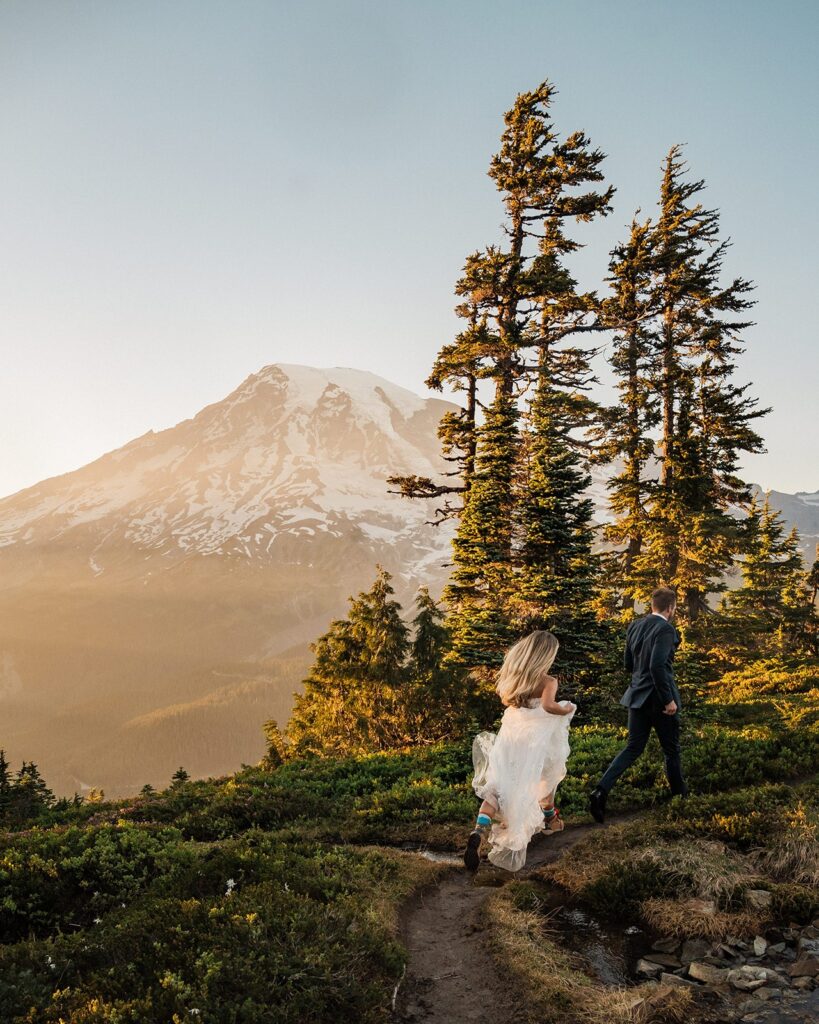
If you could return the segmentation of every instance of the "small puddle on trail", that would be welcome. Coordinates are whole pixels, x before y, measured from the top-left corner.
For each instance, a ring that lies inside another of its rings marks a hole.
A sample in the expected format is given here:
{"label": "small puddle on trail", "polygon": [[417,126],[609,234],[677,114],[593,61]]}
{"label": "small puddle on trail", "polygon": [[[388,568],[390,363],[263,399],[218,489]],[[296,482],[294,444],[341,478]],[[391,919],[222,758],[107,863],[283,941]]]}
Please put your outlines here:
{"label": "small puddle on trail", "polygon": [[432,862],[459,866],[463,867],[463,857],[453,852],[439,851],[427,848],[422,845],[417,843],[405,842],[400,845],[400,849],[409,852],[413,852]]}
{"label": "small puddle on trail", "polygon": [[463,867],[463,857],[452,853],[444,853],[432,850],[419,850],[418,853],[424,858],[437,863],[442,863],[455,865]]}
{"label": "small puddle on trail", "polygon": [[582,909],[555,901],[551,908],[545,908],[550,930],[559,934],[566,948],[580,956],[588,966],[590,973],[602,983],[615,986],[630,986],[635,984],[635,969],[637,961],[651,950],[651,938],[640,929],[634,926],[621,927],[614,922],[603,922]]}

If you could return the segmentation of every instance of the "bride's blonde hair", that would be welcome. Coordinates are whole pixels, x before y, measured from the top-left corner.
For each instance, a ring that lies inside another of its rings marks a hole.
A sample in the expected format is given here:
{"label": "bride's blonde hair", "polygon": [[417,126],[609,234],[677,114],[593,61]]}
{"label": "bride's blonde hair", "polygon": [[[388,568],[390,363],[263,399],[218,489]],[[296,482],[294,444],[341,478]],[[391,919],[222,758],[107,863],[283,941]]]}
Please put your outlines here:
{"label": "bride's blonde hair", "polygon": [[543,675],[548,672],[555,659],[559,645],[557,638],[549,631],[537,630],[515,643],[507,652],[497,678],[496,690],[505,706],[524,707],[528,701],[541,693],[543,688]]}

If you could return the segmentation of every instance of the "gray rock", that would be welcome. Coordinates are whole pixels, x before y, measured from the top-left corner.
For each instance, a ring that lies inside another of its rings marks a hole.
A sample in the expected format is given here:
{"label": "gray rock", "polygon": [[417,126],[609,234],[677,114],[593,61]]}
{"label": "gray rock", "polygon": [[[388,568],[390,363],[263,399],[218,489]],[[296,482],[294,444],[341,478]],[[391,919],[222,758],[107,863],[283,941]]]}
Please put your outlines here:
{"label": "gray rock", "polygon": [[765,986],[763,986],[755,991],[755,997],[766,1002],[781,1000],[782,994],[780,990],[776,988]]}
{"label": "gray rock", "polygon": [[768,945],[766,940],[761,936],[756,936],[753,941],[753,948],[755,956],[760,957],[764,956]]}
{"label": "gray rock", "polygon": [[786,945],[783,941],[778,943],[775,943],[768,946],[768,952],[774,954],[778,954],[783,953],[786,949]]}
{"label": "gray rock", "polygon": [[689,939],[684,942],[681,950],[680,957],[683,963],[688,963],[706,956],[710,949],[710,945],[702,939]]}
{"label": "gray rock", "polygon": [[709,954],[700,958],[698,962],[705,963],[711,966],[722,968],[725,968],[725,962],[723,958]]}
{"label": "gray rock", "polygon": [[732,970],[727,973],[727,982],[734,988],[740,991],[751,992],[756,990],[765,985],[768,980],[767,973],[764,969],[746,965]]}
{"label": "gray rock", "polygon": [[693,978],[706,984],[717,986],[724,985],[730,972],[726,968],[721,968],[699,961],[692,961],[688,967],[688,975]]}
{"label": "gray rock", "polygon": [[660,977],[660,983],[675,987],[691,989],[697,989],[699,986],[694,982],[675,974],[663,972]]}
{"label": "gray rock", "polygon": [[772,895],[768,890],[753,889],[745,891],[745,898],[748,905],[754,909],[763,910],[770,908],[772,900]]}
{"label": "gray rock", "polygon": [[667,953],[657,952],[646,953],[644,959],[665,968],[674,969],[681,967],[681,961],[676,957]]}
{"label": "gray rock", "polygon": [[677,939],[672,937],[657,940],[652,945],[652,950],[669,954],[675,954],[678,952],[680,945],[680,941]]}
{"label": "gray rock", "polygon": [[662,965],[646,959],[640,959],[637,963],[635,972],[639,975],[655,978],[659,977],[663,970]]}
{"label": "gray rock", "polygon": [[788,972],[791,978],[807,977],[814,978],[819,974],[819,957],[810,955],[800,957],[790,968]]}

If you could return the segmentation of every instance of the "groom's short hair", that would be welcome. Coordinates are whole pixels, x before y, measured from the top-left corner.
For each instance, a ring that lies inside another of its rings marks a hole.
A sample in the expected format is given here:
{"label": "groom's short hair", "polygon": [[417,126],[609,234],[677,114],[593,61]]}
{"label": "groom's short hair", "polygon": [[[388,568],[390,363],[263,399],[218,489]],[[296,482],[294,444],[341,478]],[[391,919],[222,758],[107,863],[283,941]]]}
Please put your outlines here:
{"label": "groom's short hair", "polygon": [[662,613],[670,611],[677,603],[677,597],[675,592],[671,589],[667,587],[659,587],[652,592],[651,597],[651,607],[652,611]]}

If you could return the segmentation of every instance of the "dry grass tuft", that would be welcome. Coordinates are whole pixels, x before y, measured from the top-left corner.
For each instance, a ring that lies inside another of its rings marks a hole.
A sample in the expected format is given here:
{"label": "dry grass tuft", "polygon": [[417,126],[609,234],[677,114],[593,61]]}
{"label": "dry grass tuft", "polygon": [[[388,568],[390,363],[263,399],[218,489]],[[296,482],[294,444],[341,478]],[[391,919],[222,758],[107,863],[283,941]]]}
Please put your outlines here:
{"label": "dry grass tuft", "polygon": [[579,842],[572,848],[570,856],[561,857],[555,862],[537,870],[534,874],[548,880],[552,880],[572,894],[578,894],[601,877],[612,861],[628,852],[626,833],[633,830],[633,826],[627,825],[606,827],[605,831],[594,832]]}
{"label": "dry grass tuft", "polygon": [[716,841],[688,839],[674,842],[658,841],[640,851],[632,858],[638,863],[643,860],[657,864],[666,878],[679,889],[704,900],[713,900],[718,904],[726,904],[741,889],[751,887],[760,880],[758,875],[750,870],[748,863],[742,856],[728,849],[723,843]]}
{"label": "dry grass tuft", "polygon": [[816,815],[810,813],[801,802],[797,807],[783,814],[783,831],[769,847],[755,851],[752,855],[753,864],[777,880],[800,883],[814,887],[819,886],[819,826]]}
{"label": "dry grass tuft", "polygon": [[376,846],[359,848],[363,852],[368,852],[395,864],[398,869],[395,875],[372,893],[372,898],[365,908],[364,917],[395,937],[399,935],[401,910],[406,904],[409,897],[436,885],[451,868],[447,865],[425,860],[414,854]]}
{"label": "dry grass tuft", "polygon": [[654,982],[628,989],[612,988],[597,982],[584,973],[582,958],[565,950],[548,932],[548,919],[538,912],[518,909],[509,890],[501,890],[489,898],[483,910],[492,954],[505,974],[512,975],[525,993],[531,1021],[540,1024],[683,1024],[691,1019],[691,996],[688,991],[661,986]]}
{"label": "dry grass tuft", "polygon": [[650,982],[632,989],[611,990],[608,1001],[603,1004],[596,1003],[586,1008],[584,1024],[666,1024],[689,1024],[696,1019],[693,1013],[693,998],[690,991],[677,987]]}
{"label": "dry grass tuft", "polygon": [[760,885],[761,878],[755,864],[718,841],[690,838],[671,840],[655,835],[637,834],[627,826],[619,830],[610,829],[578,844],[572,851],[572,856],[563,858],[539,872],[540,876],[554,882],[603,913],[620,913],[627,902],[635,906],[655,895],[666,900],[676,896],[682,900],[691,897],[714,902],[718,909],[726,909],[738,903],[744,890]]}
{"label": "dry grass tuft", "polygon": [[578,1024],[582,1019],[579,1014],[582,990],[591,988],[593,983],[579,969],[578,961],[552,941],[546,934],[544,918],[540,912],[516,909],[508,891],[501,889],[487,900],[482,912],[493,957],[504,972],[513,975],[524,990],[532,1021],[542,1024]]}
{"label": "dry grass tuft", "polygon": [[727,936],[752,937],[762,931],[766,924],[766,918],[760,913],[747,910],[735,912],[720,911],[710,914],[699,908],[696,900],[679,900],[655,898],[644,901],[641,905],[641,916],[648,927],[660,933],[681,938],[702,938],[714,941],[723,939]]}

